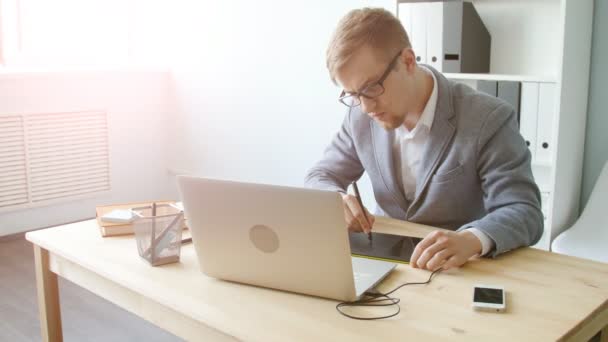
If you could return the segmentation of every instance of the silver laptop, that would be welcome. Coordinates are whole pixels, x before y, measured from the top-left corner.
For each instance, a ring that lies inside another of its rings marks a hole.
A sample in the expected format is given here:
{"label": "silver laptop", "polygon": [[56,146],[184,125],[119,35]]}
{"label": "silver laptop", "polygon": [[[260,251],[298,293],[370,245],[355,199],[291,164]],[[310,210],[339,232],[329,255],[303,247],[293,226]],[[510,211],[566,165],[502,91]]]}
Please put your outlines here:
{"label": "silver laptop", "polygon": [[344,219],[341,196],[334,192],[318,190],[227,181],[184,176],[178,176],[178,184],[186,216],[202,272],[212,277],[232,281],[344,301],[354,301],[383,279],[397,265],[389,262],[355,257],[351,257],[348,234]]}

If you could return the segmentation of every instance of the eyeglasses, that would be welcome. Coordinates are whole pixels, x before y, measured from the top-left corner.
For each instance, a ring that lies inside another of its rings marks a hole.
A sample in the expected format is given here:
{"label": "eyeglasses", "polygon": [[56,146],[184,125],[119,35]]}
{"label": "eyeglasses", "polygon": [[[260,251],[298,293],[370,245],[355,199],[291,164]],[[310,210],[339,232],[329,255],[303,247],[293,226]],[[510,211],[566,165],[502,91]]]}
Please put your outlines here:
{"label": "eyeglasses", "polygon": [[383,83],[390,73],[394,66],[398,58],[401,54],[401,50],[392,60],[378,81],[372,84],[367,86],[359,92],[349,93],[348,94],[343,90],[338,100],[343,104],[349,107],[358,107],[361,103],[361,97],[372,99],[377,97],[383,94],[385,90]]}

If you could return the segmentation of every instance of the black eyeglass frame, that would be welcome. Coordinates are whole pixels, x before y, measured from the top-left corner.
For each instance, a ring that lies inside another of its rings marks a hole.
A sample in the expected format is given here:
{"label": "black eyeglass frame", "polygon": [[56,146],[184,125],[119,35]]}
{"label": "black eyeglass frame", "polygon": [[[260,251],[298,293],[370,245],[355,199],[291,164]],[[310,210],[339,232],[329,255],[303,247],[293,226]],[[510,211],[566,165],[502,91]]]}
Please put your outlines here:
{"label": "black eyeglass frame", "polygon": [[[367,86],[361,91],[347,94],[343,89],[338,100],[338,101],[348,107],[358,107],[361,103],[361,96],[369,99],[373,99],[380,96],[385,93],[385,88],[383,83],[389,75],[392,70],[393,69],[398,58],[401,54],[401,50],[391,61],[379,80],[374,83]],[[366,90],[370,89],[377,86],[381,87],[380,88],[380,92],[376,94],[366,94]],[[352,104],[348,104],[350,98],[351,99],[351,103]]]}

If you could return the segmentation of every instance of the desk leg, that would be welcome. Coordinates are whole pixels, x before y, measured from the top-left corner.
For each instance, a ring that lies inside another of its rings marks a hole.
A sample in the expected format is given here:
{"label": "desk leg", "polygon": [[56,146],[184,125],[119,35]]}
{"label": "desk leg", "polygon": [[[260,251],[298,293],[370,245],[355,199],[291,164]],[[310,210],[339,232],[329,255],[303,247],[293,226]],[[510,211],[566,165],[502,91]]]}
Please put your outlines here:
{"label": "desk leg", "polygon": [[40,321],[42,337],[42,341],[49,341],[54,342],[63,340],[62,333],[61,319],[59,297],[57,275],[50,270],[49,265],[49,255],[48,251],[34,244],[35,266],[38,300]]}

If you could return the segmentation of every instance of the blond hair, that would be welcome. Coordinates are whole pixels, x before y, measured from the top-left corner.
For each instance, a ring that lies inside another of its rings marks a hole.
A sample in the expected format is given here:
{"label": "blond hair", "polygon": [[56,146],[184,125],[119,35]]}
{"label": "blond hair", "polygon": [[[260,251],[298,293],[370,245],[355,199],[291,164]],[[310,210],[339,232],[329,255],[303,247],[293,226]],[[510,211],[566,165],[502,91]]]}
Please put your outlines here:
{"label": "blond hair", "polygon": [[346,16],[341,19],[332,37],[326,52],[326,65],[329,71],[332,81],[336,84],[335,75],[336,71],[340,68],[349,60],[356,50],[362,46],[370,46],[376,53],[378,58],[389,60],[402,49],[411,47],[410,41],[406,32],[400,21],[390,12],[381,8],[363,8],[350,11]]}

